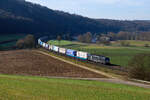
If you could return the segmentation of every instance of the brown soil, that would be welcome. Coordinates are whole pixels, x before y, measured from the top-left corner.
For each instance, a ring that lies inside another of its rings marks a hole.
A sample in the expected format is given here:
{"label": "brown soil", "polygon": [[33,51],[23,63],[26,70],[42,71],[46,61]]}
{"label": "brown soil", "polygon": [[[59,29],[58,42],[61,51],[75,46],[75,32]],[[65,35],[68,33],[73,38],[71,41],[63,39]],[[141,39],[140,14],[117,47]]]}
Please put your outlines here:
{"label": "brown soil", "polygon": [[14,51],[0,51],[0,73],[3,74],[23,75],[43,76],[48,76],[65,77],[72,77],[89,78],[105,78],[103,75],[97,74],[93,72],[77,67],[71,64],[69,64],[59,60],[53,58],[36,52],[35,51],[27,50],[18,50]]}

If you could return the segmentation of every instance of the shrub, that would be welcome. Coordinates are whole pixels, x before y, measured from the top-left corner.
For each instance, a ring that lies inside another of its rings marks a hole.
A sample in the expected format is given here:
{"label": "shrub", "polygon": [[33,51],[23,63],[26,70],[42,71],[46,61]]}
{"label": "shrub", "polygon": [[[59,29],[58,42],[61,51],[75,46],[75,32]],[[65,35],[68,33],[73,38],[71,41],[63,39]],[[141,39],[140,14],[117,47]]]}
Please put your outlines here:
{"label": "shrub", "polygon": [[111,42],[109,41],[101,41],[100,43],[104,45],[111,45]]}
{"label": "shrub", "polygon": [[26,46],[24,46],[25,44],[23,39],[21,39],[17,41],[16,46],[18,49],[22,49]]}
{"label": "shrub", "polygon": [[23,39],[21,39],[17,41],[16,46],[16,47],[20,49],[29,48],[34,48],[35,46],[35,40],[33,35],[28,35]]}
{"label": "shrub", "polygon": [[129,75],[130,77],[139,79],[146,80],[150,81],[150,54],[139,54],[134,57],[133,58],[130,62],[129,65]]}
{"label": "shrub", "polygon": [[149,47],[149,44],[145,44],[144,47]]}
{"label": "shrub", "polygon": [[35,46],[35,40],[33,35],[27,35],[24,40],[25,44],[25,48],[34,48]]}
{"label": "shrub", "polygon": [[120,45],[121,43],[121,46],[130,46],[130,43],[126,41],[121,41]]}

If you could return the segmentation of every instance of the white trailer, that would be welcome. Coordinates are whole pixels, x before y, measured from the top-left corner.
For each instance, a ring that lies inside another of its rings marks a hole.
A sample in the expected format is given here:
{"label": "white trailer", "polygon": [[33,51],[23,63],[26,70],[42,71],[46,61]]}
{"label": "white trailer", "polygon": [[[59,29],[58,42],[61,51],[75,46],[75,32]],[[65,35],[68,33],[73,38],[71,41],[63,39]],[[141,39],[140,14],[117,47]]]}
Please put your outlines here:
{"label": "white trailer", "polygon": [[53,49],[53,45],[49,45],[49,50],[52,50]]}
{"label": "white trailer", "polygon": [[46,43],[43,42],[43,47],[46,47]]}
{"label": "white trailer", "polygon": [[54,45],[52,50],[56,52],[60,51],[59,50],[59,47],[55,46]]}
{"label": "white trailer", "polygon": [[59,48],[59,53],[66,54],[66,48]]}
{"label": "white trailer", "polygon": [[88,53],[87,52],[77,51],[77,58],[79,58],[85,60],[88,58]]}

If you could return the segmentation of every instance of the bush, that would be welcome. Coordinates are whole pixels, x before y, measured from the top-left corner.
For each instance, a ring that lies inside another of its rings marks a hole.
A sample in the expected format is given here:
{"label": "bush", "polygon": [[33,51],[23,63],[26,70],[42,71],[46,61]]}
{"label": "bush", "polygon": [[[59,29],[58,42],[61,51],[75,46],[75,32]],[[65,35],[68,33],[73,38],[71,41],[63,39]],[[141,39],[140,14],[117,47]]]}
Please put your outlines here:
{"label": "bush", "polygon": [[35,40],[33,35],[28,35],[23,39],[21,39],[17,41],[16,46],[16,47],[20,49],[29,48],[34,48],[35,46]]}
{"label": "bush", "polygon": [[100,43],[107,46],[112,44],[111,43],[110,41],[109,41],[101,41]]}
{"label": "bush", "polygon": [[133,58],[129,64],[129,75],[131,78],[135,78],[143,80],[147,80],[150,81],[150,54],[139,54],[137,55]]}
{"label": "bush", "polygon": [[121,43],[121,46],[130,46],[130,43],[126,41],[121,41],[120,45]]}
{"label": "bush", "polygon": [[26,46],[24,46],[25,44],[23,39],[21,39],[17,41],[16,46],[18,49],[22,49]]}
{"label": "bush", "polygon": [[149,44],[145,44],[144,47],[149,47]]}
{"label": "bush", "polygon": [[25,44],[25,48],[34,48],[35,46],[35,40],[33,35],[27,35],[24,40]]}

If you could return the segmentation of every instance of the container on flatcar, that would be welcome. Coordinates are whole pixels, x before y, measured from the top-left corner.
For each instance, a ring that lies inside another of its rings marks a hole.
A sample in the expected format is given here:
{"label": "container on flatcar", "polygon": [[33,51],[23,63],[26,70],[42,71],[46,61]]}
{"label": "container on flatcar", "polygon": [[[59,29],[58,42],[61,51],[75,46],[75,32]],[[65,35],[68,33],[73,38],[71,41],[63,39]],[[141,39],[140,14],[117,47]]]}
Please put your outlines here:
{"label": "container on flatcar", "polygon": [[73,57],[77,57],[76,56],[77,51],[69,49],[66,50],[66,55]]}
{"label": "container on flatcar", "polygon": [[43,47],[47,46],[45,45],[47,44],[43,42]]}
{"label": "container on flatcar", "polygon": [[39,38],[38,41],[39,46],[41,41]]}
{"label": "container on flatcar", "polygon": [[59,51],[59,47],[55,46],[53,46],[52,49],[54,52],[58,52]]}
{"label": "container on flatcar", "polygon": [[49,44],[46,43],[45,46],[46,49],[49,49]]}
{"label": "container on flatcar", "polygon": [[43,46],[43,42],[41,40],[40,45]]}
{"label": "container on flatcar", "polygon": [[49,45],[49,50],[52,50],[53,49],[53,45]]}
{"label": "container on flatcar", "polygon": [[89,54],[87,52],[77,51],[77,58],[84,60],[87,60]]}
{"label": "container on flatcar", "polygon": [[66,54],[66,48],[59,48],[59,53],[64,54]]}

